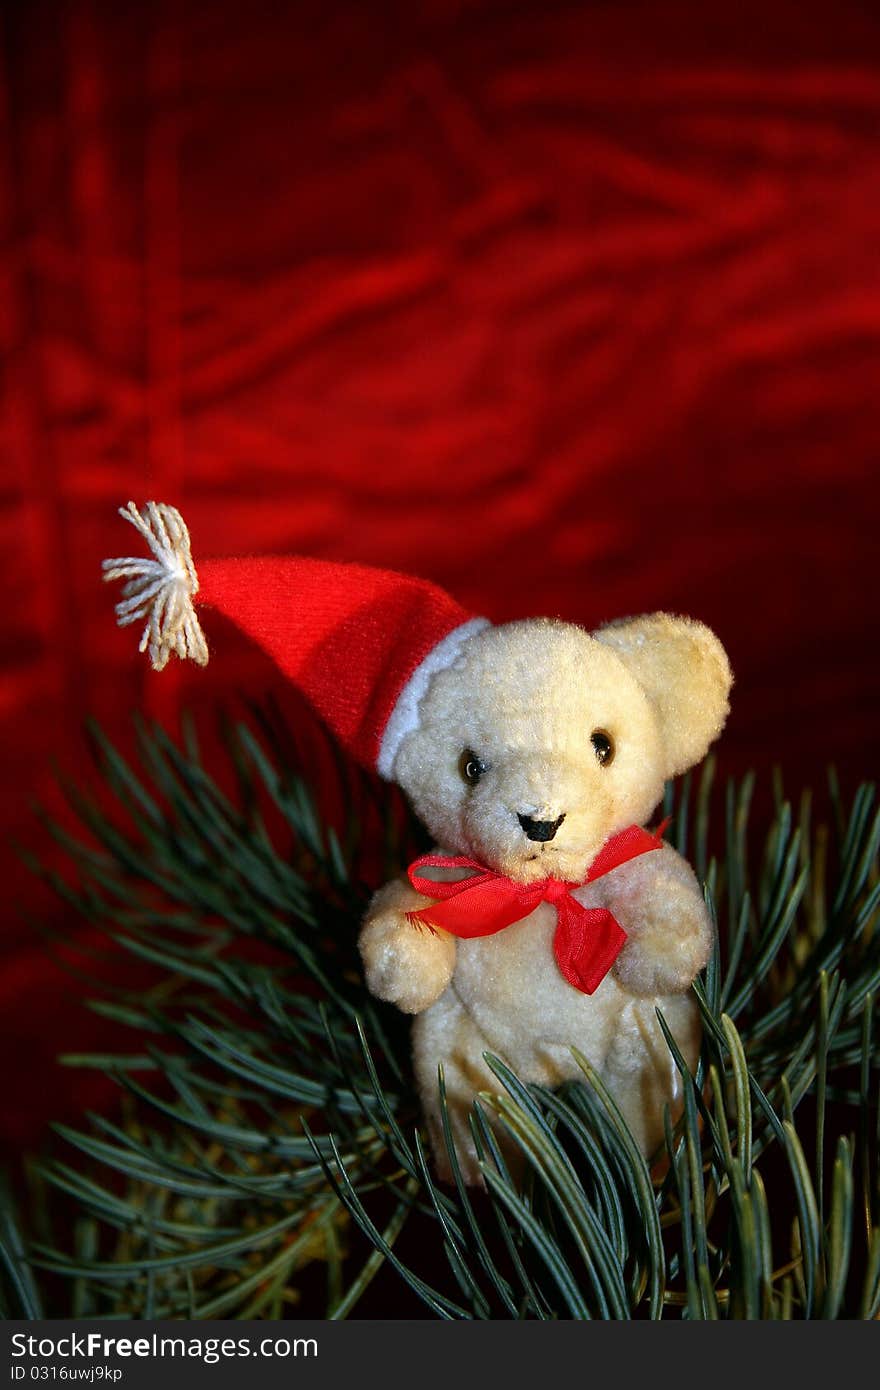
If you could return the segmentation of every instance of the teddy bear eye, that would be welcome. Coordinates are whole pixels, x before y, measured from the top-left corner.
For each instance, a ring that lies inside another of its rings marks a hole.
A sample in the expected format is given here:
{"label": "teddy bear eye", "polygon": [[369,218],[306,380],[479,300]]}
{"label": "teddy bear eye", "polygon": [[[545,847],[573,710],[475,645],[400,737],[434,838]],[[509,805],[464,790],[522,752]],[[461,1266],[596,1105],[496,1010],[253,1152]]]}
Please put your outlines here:
{"label": "teddy bear eye", "polygon": [[615,753],[615,747],[612,738],[603,730],[595,730],[591,736],[591,740],[597,760],[603,766],[608,766],[613,760]]}
{"label": "teddy bear eye", "polygon": [[487,770],[487,766],[471,749],[465,749],[462,754],[459,763],[461,774],[466,782],[472,785],[476,784],[480,778]]}

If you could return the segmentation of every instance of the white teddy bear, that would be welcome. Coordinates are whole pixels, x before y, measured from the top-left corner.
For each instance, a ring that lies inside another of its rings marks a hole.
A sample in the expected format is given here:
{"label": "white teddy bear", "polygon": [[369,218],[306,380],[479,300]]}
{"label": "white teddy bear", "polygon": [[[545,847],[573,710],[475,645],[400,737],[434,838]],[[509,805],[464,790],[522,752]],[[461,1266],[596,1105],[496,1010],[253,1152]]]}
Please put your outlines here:
{"label": "white teddy bear", "polygon": [[[395,880],[375,894],[359,942],[371,992],[414,1015],[414,1064],[438,1167],[449,1172],[439,1113],[437,1063],[443,1063],[451,1124],[464,1177],[480,1180],[467,1114],[477,1091],[499,1089],[482,1055],[496,1053],[524,1080],[552,1085],[579,1075],[573,1044],[599,1069],[646,1155],[663,1139],[663,1106],[678,1097],[679,1077],[655,1014],[659,1006],[687,1061],[693,1066],[699,1046],[698,1013],[688,990],[711,950],[711,923],[692,868],[669,845],[633,858],[590,884],[584,880],[603,844],[629,826],[646,822],[662,797],[664,782],[701,760],[726,718],[731,675],[724,649],[706,626],[656,613],[607,627],[594,634],[561,622],[525,621],[485,629],[467,639],[454,664],[435,675],[419,706],[419,725],[402,740],[392,773],[445,853],[465,855],[519,884],[550,878],[574,885],[574,899],[585,907],[609,909],[626,934],[625,946],[591,995],[566,980],[554,954],[557,907],[543,900],[523,919],[491,935],[460,939],[441,929],[420,930],[409,915],[428,904],[405,880]],[[437,877],[462,879],[466,869],[439,869]]]}
{"label": "white teddy bear", "polygon": [[105,578],[125,580],[119,623],[145,622],[141,644],[158,670],[175,654],[205,664],[209,654],[193,600],[221,609],[267,650],[355,757],[402,787],[439,848],[375,894],[359,938],[367,983],[372,993],[414,1015],[414,1066],[439,1170],[450,1173],[439,1113],[438,1064],[443,1064],[455,1148],[467,1181],[481,1181],[468,1116],[476,1093],[499,1088],[483,1057],[488,1050],[504,1059],[523,1080],[551,1085],[580,1074],[571,1050],[578,1048],[601,1073],[646,1155],[662,1140],[664,1106],[679,1099],[679,1077],[655,1014],[658,1007],[691,1066],[699,1049],[699,1018],[689,987],[709,956],[712,928],[692,868],[670,847],[641,829],[658,805],[666,781],[700,761],[724,724],[732,678],[726,654],[714,634],[700,623],[659,613],[612,624],[592,634],[568,623],[536,619],[492,627],[428,582],[380,570],[295,557],[208,561],[195,576],[186,525],[174,507],[148,502],[143,516],[131,502],[121,513],[147,541],[152,557],[106,561]]}

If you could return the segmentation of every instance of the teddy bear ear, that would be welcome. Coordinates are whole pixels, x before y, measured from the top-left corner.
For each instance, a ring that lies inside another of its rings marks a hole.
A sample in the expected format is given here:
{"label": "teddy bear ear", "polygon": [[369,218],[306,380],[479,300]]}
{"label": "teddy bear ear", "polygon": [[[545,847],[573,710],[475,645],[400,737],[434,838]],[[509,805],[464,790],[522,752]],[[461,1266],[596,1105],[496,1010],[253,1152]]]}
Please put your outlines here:
{"label": "teddy bear ear", "polygon": [[733,679],[725,649],[712,631],[699,621],[658,612],[613,622],[592,634],[596,639],[614,650],[651,699],[665,744],[668,777],[676,776],[700,761],[722,729],[729,711],[728,699]]}

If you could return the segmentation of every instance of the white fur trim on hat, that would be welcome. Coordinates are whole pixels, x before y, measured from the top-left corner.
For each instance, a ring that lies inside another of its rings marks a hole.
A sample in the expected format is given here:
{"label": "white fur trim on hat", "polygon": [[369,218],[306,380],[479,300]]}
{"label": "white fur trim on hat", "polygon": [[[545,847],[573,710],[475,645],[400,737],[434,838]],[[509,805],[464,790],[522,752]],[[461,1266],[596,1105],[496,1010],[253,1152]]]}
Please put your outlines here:
{"label": "white fur trim on hat", "polygon": [[402,742],[406,735],[418,728],[418,706],[435,674],[450,667],[454,662],[464,642],[490,625],[489,620],[480,617],[471,619],[450,631],[423,659],[410,677],[400,694],[385,727],[376,764],[377,770],[384,779],[392,780],[393,765]]}

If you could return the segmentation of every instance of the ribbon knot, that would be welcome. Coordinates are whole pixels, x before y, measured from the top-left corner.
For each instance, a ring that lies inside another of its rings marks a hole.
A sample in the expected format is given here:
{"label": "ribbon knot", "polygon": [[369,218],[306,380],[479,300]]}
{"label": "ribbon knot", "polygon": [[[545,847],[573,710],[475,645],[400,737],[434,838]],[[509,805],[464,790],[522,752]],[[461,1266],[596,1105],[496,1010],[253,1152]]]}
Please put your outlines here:
{"label": "ribbon knot", "polygon": [[[528,916],[543,901],[556,907],[557,925],[554,937],[554,954],[561,972],[570,985],[591,995],[616,961],[627,935],[608,908],[585,908],[574,898],[572,890],[583,885],[550,878],[524,885],[495,872],[467,856],[421,855],[408,869],[409,881],[418,893],[435,900],[432,905],[406,914],[410,922],[440,928],[466,940],[494,934]],[[669,822],[664,820],[656,835],[634,825],[607,840],[593,861],[582,883],[591,883],[629,860],[663,846],[662,834]],[[420,873],[425,868],[462,869],[469,871],[466,877],[441,883]]]}
{"label": "ribbon knot", "polygon": [[551,878],[544,881],[542,885],[544,891],[542,896],[544,900],[554,905],[558,905],[562,901],[568,896],[571,890],[571,886],[567,883],[563,881]]}

